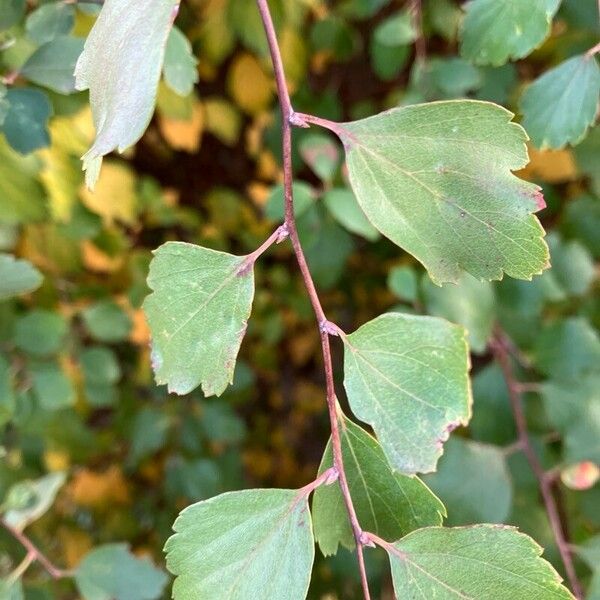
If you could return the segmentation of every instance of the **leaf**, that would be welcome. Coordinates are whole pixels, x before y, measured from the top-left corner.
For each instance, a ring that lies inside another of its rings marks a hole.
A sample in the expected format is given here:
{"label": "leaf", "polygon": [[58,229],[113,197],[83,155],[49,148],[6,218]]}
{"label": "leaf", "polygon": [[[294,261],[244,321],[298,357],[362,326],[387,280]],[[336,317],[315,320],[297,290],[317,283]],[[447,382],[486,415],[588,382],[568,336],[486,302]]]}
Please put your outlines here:
{"label": "leaf", "polygon": [[40,272],[27,260],[17,259],[12,255],[0,253],[0,300],[4,300],[16,296],[34,291],[42,284],[43,278]]}
{"label": "leaf", "polygon": [[260,489],[225,493],[205,501],[191,505],[181,512],[174,525],[175,535],[168,540],[165,547],[168,569],[177,576],[173,589],[173,597],[177,599],[192,598],[227,598],[231,600],[299,600],[306,598],[314,556],[314,546],[310,513],[306,494],[302,490]]}
{"label": "leaf", "polygon": [[56,3],[46,4],[41,6],[29,14],[26,20],[25,27],[28,37],[38,44],[44,44],[60,36],[69,34],[73,27],[75,20],[75,6],[61,2],[54,2]]}
{"label": "leaf", "polygon": [[[377,441],[365,431],[341,414],[340,424],[342,451],[344,466],[353,503],[362,528],[388,539],[396,539],[416,529],[430,525],[441,525],[446,512],[444,506],[420,479],[394,473]],[[312,509],[316,540],[325,556],[336,554],[339,543],[351,550],[356,546],[339,485],[330,485],[317,488],[314,493]],[[330,439],[319,468],[320,475],[334,464]]]}
{"label": "leaf", "polygon": [[11,487],[4,502],[3,506],[6,511],[2,519],[15,529],[21,531],[34,521],[38,519],[47,512],[54,502],[57,494],[64,483],[66,478],[65,473],[56,471],[36,480],[29,480],[18,482]]}
{"label": "leaf", "polygon": [[38,90],[21,88],[8,90],[6,96],[9,106],[1,129],[10,145],[19,153],[26,154],[50,144],[50,137],[47,128],[47,122],[52,112],[52,107],[47,95]]}
{"label": "leaf", "polygon": [[595,266],[593,258],[584,246],[578,240],[565,241],[555,232],[548,236],[548,243],[551,251],[552,273],[560,286],[570,295],[581,296],[587,292],[595,278]]}
{"label": "leaf", "polygon": [[[294,212],[295,216],[299,217],[308,211],[308,210],[314,203],[314,192],[311,186],[306,183],[301,181],[293,182]],[[265,206],[265,216],[270,219],[277,221],[283,220],[285,216],[284,199],[284,188],[282,184],[278,184],[272,188],[271,192]]]}
{"label": "leaf", "polygon": [[132,327],[132,321],[126,312],[117,304],[109,300],[103,300],[95,303],[86,308],[82,313],[83,320],[92,337],[98,341],[110,343],[120,342],[126,340]]}
{"label": "leaf", "polygon": [[0,579],[0,597],[4,600],[23,600],[24,598],[21,579],[18,579],[15,581],[10,578]]}
{"label": "leaf", "polygon": [[178,0],[147,0],[144,11],[139,11],[139,3],[135,0],[106,0],[92,30],[86,40],[84,50],[77,63],[75,71],[76,89],[81,90],[90,89],[90,99],[96,130],[96,138],[92,146],[83,157],[87,186],[92,188],[97,180],[103,156],[115,149],[122,152],[140,139],[152,117],[167,40]]}
{"label": "leaf", "polygon": [[409,266],[399,266],[389,270],[387,281],[387,285],[392,293],[402,300],[410,302],[415,302],[418,298],[418,286],[417,277],[414,269]]}
{"label": "leaf", "polygon": [[198,62],[192,52],[192,48],[188,39],[177,27],[173,27],[168,37],[164,59],[163,72],[166,84],[175,92],[181,96],[186,96],[190,94],[198,80],[198,74],[196,66]]}
{"label": "leaf", "polygon": [[185,395],[201,384],[205,396],[220,395],[232,381],[236,359],[250,314],[254,290],[254,276],[251,262],[244,256],[236,256],[181,242],[168,242],[155,251],[148,278],[148,285],[155,292],[146,298],[144,306],[152,334],[152,358],[157,384],[167,384],[170,392]]}
{"label": "leaf", "polygon": [[332,188],[326,192],[323,198],[323,202],[336,221],[349,231],[371,241],[375,241],[379,239],[380,235],[367,219],[364,213],[358,204],[354,195],[350,190],[343,188]]}
{"label": "leaf", "polygon": [[163,571],[155,567],[148,558],[138,558],[131,554],[126,544],[108,544],[95,548],[85,556],[77,568],[74,575],[77,588],[85,600],[155,600],[161,597],[164,588],[167,582],[167,577]]}
{"label": "leaf", "polygon": [[[475,442],[456,437],[447,442],[444,455],[439,463],[437,472],[426,477],[426,482],[437,495],[442,498],[448,509],[448,525],[464,525],[481,522],[490,523],[503,523],[509,516],[512,503],[512,485],[502,448],[495,446]],[[464,473],[468,473],[469,477],[463,477]]]}
{"label": "leaf", "polygon": [[80,354],[80,361],[84,377],[87,383],[98,385],[108,385],[116,383],[121,378],[121,370],[116,356],[113,351],[108,348],[101,346],[84,348]]}
{"label": "leaf", "polygon": [[67,322],[60,314],[44,309],[36,309],[30,311],[18,319],[15,325],[14,343],[19,349],[34,356],[49,356],[58,352],[62,345],[68,330]]}
{"label": "leaf", "polygon": [[409,10],[404,10],[395,13],[383,21],[375,30],[374,35],[376,40],[382,45],[395,47],[410,44],[418,37],[418,33],[415,29],[413,19]]}
{"label": "leaf", "polygon": [[2,427],[12,419],[16,406],[13,388],[10,364],[8,362],[2,354],[0,354],[0,427]]}
{"label": "leaf", "polygon": [[12,26],[20,20],[25,11],[26,5],[26,0],[4,0],[0,6],[0,31],[10,28]]}
{"label": "leaf", "polygon": [[549,563],[540,558],[542,550],[532,539],[509,526],[477,525],[472,527],[452,528],[427,528],[411,533],[388,549],[395,592],[398,598],[418,598],[489,600],[540,599],[573,600],[571,593],[560,584],[561,578]]}
{"label": "leaf", "polygon": [[58,365],[50,363],[48,364],[44,363],[32,367],[32,389],[39,402],[40,406],[43,410],[59,410],[73,405],[75,401],[75,391],[70,379],[65,375]]}
{"label": "leaf", "polygon": [[263,111],[270,105],[273,95],[271,80],[265,73],[259,61],[253,56],[249,54],[239,54],[234,59],[227,76],[227,88],[231,96],[243,111],[251,115],[255,115]]}
{"label": "leaf", "polygon": [[450,432],[459,425],[466,425],[471,415],[471,395],[468,377],[469,361],[464,328],[434,317],[421,317],[394,313],[380,316],[362,326],[352,334],[344,335],[344,384],[352,410],[358,418],[372,426],[392,467],[401,473],[410,474],[433,471]]}
{"label": "leaf", "polygon": [[83,49],[83,39],[65,36],[61,36],[53,39],[38,48],[22,67],[21,74],[31,82],[45,87],[62,94],[72,94],[75,90],[75,80],[73,74],[74,67]]}
{"label": "leaf", "polygon": [[333,178],[338,169],[340,160],[338,143],[333,140],[329,135],[325,135],[318,133],[308,133],[302,137],[299,143],[299,151],[304,161],[321,180],[325,182],[330,182]]}
{"label": "leaf", "polygon": [[594,122],[597,110],[598,98],[600,94],[600,68],[594,56],[584,55],[576,56],[549,70],[527,87],[521,98],[520,107],[523,114],[523,125],[536,146],[540,148],[563,148],[567,143],[576,144],[584,138],[588,129]]}
{"label": "leaf", "polygon": [[479,281],[467,274],[463,274],[456,285],[435,286],[426,277],[423,282],[423,292],[428,314],[442,317],[464,326],[468,333],[469,347],[475,352],[479,354],[484,352],[492,332],[495,318],[495,302],[492,284],[485,281]]}
{"label": "leaf", "polygon": [[551,21],[560,4],[560,0],[530,0],[526,3],[521,0],[472,0],[465,5],[466,12],[461,31],[461,55],[477,64],[499,66],[511,59],[522,59],[542,43],[549,33]]}
{"label": "leaf", "polygon": [[537,219],[530,214],[546,206],[538,187],[514,177],[509,171],[523,167],[527,163],[526,134],[519,125],[510,122],[511,113],[496,105],[475,101],[449,101],[403,107],[355,122],[339,124],[325,123],[329,128],[339,135],[345,146],[350,180],[359,204],[369,220],[378,230],[422,262],[435,283],[456,282],[464,270],[479,279],[501,279],[503,272],[513,277],[528,279],[548,266],[548,250],[542,238],[543,231]]}

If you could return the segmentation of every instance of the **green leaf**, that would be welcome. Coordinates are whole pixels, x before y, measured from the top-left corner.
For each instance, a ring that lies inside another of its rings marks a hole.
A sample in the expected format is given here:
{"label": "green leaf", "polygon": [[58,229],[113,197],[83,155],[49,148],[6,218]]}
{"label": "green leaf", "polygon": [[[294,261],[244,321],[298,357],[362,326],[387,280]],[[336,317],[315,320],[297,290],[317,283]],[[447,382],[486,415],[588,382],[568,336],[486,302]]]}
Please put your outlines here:
{"label": "green leaf", "polygon": [[[293,183],[294,211],[295,216],[298,217],[305,213],[314,203],[314,192],[310,185],[300,181]],[[277,221],[283,220],[285,215],[283,185],[277,184],[271,191],[265,207],[265,216],[270,219]]]}
{"label": "green leaf", "polygon": [[75,391],[70,379],[66,376],[57,364],[49,363],[35,365],[32,369],[32,389],[39,402],[42,409],[47,410],[58,410],[73,405],[75,401]]}
{"label": "green leaf", "polygon": [[116,355],[108,348],[99,346],[87,348],[81,351],[80,356],[81,365],[84,376],[87,383],[101,385],[108,385],[116,383],[121,376],[121,370]]}
{"label": "green leaf", "polygon": [[491,334],[495,318],[494,295],[492,284],[486,281],[479,281],[467,274],[463,274],[456,285],[435,286],[426,277],[423,282],[423,292],[428,313],[435,316],[439,316],[464,326],[468,332],[469,347],[476,353],[484,353]]}
{"label": "green leaf", "polygon": [[370,241],[376,241],[380,236],[379,232],[373,227],[358,204],[354,195],[350,190],[343,188],[334,188],[327,191],[323,197],[323,202],[336,221],[350,232],[363,237]]}
{"label": "green leaf", "polygon": [[61,348],[68,329],[65,319],[57,313],[42,309],[37,309],[29,312],[16,321],[14,340],[16,346],[23,351],[35,356],[48,356],[57,353]]}
{"label": "green leaf", "polygon": [[527,87],[521,98],[520,107],[523,114],[523,125],[535,145],[540,148],[561,148],[568,143],[576,144],[584,138],[589,127],[595,120],[600,89],[600,68],[594,56],[578,55],[549,70]]}
{"label": "green leaf", "polygon": [[2,506],[6,510],[3,519],[11,526],[20,531],[39,518],[47,512],[54,502],[57,494],[64,483],[66,478],[65,473],[61,472],[55,472],[38,479],[18,482],[11,487]]}
{"label": "green leaf", "polygon": [[558,381],[567,381],[576,382],[590,372],[600,370],[600,338],[595,330],[588,321],[580,317],[574,317],[560,320],[545,327],[538,335],[534,349],[533,361],[538,370]]}
{"label": "green leaf", "polygon": [[340,158],[339,144],[332,139],[329,135],[325,135],[318,133],[308,133],[302,137],[299,143],[299,151],[303,159],[306,163],[321,180],[325,182],[330,182],[339,168]]}
{"label": "green leaf", "polygon": [[73,74],[76,62],[82,51],[84,42],[81,38],[59,36],[39,47],[27,61],[21,69],[21,74],[31,82],[45,87],[62,94],[69,94],[75,92],[75,80]]}
{"label": "green leaf", "polygon": [[23,600],[24,598],[21,579],[14,581],[9,578],[5,579],[0,579],[0,597],[4,600]]}
{"label": "green leaf", "polygon": [[375,30],[374,35],[377,42],[386,46],[390,46],[395,47],[410,44],[418,37],[418,33],[415,29],[413,19],[411,12],[407,10],[403,10],[396,13],[389,17],[379,24]]}
{"label": "green leaf", "polygon": [[6,359],[0,353],[0,427],[3,426],[10,421],[15,411],[15,398],[13,390],[12,379],[10,370],[10,366]]}
{"label": "green leaf", "polygon": [[451,528],[427,528],[411,533],[388,549],[395,591],[397,598],[435,598],[441,600],[460,598],[475,600],[555,599],[574,600],[571,594],[561,583],[561,578],[549,563],[540,558],[542,550],[532,539],[513,528],[505,526],[479,525],[473,527]]}
{"label": "green leaf", "polygon": [[43,278],[41,274],[29,261],[15,258],[14,256],[0,253],[0,300],[6,299],[33,291],[42,285]]}
{"label": "green leaf", "polygon": [[[362,528],[388,539],[396,539],[416,529],[431,525],[441,525],[443,517],[446,513],[444,506],[419,478],[406,476],[394,473],[377,441],[364,430],[342,415],[340,419],[341,442],[344,466],[353,503]],[[336,554],[339,543],[351,550],[356,546],[339,484],[318,487],[314,493],[312,508],[316,540],[325,556]],[[319,470],[320,475],[333,465],[331,439],[326,448]]]}
{"label": "green leaf", "polygon": [[156,379],[159,384],[167,384],[170,392],[185,395],[201,384],[205,396],[220,395],[232,381],[236,359],[251,311],[254,288],[253,263],[245,256],[236,256],[181,242],[168,242],[155,251],[148,278],[148,285],[155,292],[146,298],[144,306],[152,334],[152,358]]}
{"label": "green leaf", "polygon": [[302,600],[306,597],[314,558],[314,547],[311,520],[306,493],[302,490],[261,489],[230,492],[190,506],[181,512],[174,525],[175,535],[168,540],[166,546],[168,569],[177,576],[173,589],[173,597],[180,600],[188,598],[226,598],[233,600]]}
{"label": "green leaf", "polygon": [[26,4],[26,0],[4,0],[0,6],[0,31],[10,28],[13,25],[20,21],[25,11]]}
{"label": "green leaf", "polygon": [[85,556],[77,568],[74,575],[77,588],[85,600],[154,600],[160,598],[167,581],[167,577],[163,571],[156,568],[148,558],[138,558],[131,553],[126,544],[109,544],[95,548]]}
{"label": "green leaf", "polygon": [[47,96],[39,90],[21,88],[8,90],[6,96],[9,106],[1,129],[10,145],[19,153],[26,154],[50,144],[50,137],[47,128],[47,122],[52,112],[52,107]]}
{"label": "green leaf", "polygon": [[177,27],[173,27],[168,37],[164,59],[163,72],[166,84],[175,92],[181,96],[188,96],[192,91],[195,85],[198,81],[198,74],[196,66],[198,61],[193,54],[191,45],[188,39]]}
{"label": "green leaf", "polygon": [[408,474],[433,471],[450,432],[459,425],[466,425],[471,415],[471,395],[468,377],[469,361],[464,328],[434,317],[419,317],[395,313],[383,315],[367,323],[351,334],[343,336],[345,377],[344,382],[351,408],[358,418],[372,426],[393,469]]}
{"label": "green leaf", "polygon": [[[583,195],[571,201],[566,205],[564,213],[564,229],[566,233],[577,238],[579,242],[583,244],[588,248],[595,258],[600,259],[600,236],[596,235],[600,228],[600,199],[590,195]],[[579,150],[586,142],[577,147]]]}
{"label": "green leaf", "polygon": [[523,167],[527,163],[526,134],[519,125],[509,122],[513,114],[498,106],[478,101],[448,101],[398,108],[356,122],[326,125],[340,136],[345,146],[350,180],[358,201],[370,222],[382,233],[420,260],[436,283],[457,282],[464,270],[481,279],[501,279],[503,271],[512,277],[528,279],[548,266],[548,250],[542,238],[543,230],[532,213],[546,206],[538,187],[514,177],[509,171]]}
{"label": "green leaf", "polygon": [[387,286],[399,299],[414,303],[418,298],[418,284],[416,272],[411,266],[399,266],[390,270],[387,280]]}
{"label": "green leaf", "polygon": [[119,342],[127,339],[132,326],[131,319],[127,314],[119,305],[112,301],[105,300],[94,303],[85,309],[82,313],[83,320],[92,337],[98,341],[110,343]]}
{"label": "green leaf", "polygon": [[57,37],[69,34],[73,27],[75,20],[75,6],[61,2],[52,2],[54,3],[44,4],[29,14],[25,24],[26,31],[29,38],[38,44],[43,44],[52,40]]}
{"label": "green leaf", "polygon": [[[426,482],[438,496],[442,498],[448,509],[448,525],[463,525],[483,522],[490,523],[503,523],[509,516],[512,503],[512,486],[504,455],[503,448],[454,437],[447,442],[444,454],[439,463],[437,472],[426,477]],[[463,476],[468,472],[468,477]]]}
{"label": "green leaf", "polygon": [[560,0],[530,0],[526,2],[522,0],[471,0],[465,7],[466,12],[461,31],[461,55],[477,64],[499,66],[511,59],[522,59],[542,43],[549,33],[551,21],[560,4]]}
{"label": "green leaf", "polygon": [[139,140],[152,117],[165,50],[177,0],[147,0],[144,11],[140,11],[138,0],[106,0],[90,34],[75,69],[76,89],[81,90],[90,89],[90,99],[96,132],[96,138],[92,146],[83,158],[87,186],[92,188],[98,178],[102,157],[117,148],[120,153]]}
{"label": "green leaf", "polygon": [[585,247],[578,240],[565,241],[555,232],[548,236],[548,243],[550,248],[552,267],[551,272],[559,285],[570,295],[580,296],[586,293],[595,278],[595,266],[593,258]]}

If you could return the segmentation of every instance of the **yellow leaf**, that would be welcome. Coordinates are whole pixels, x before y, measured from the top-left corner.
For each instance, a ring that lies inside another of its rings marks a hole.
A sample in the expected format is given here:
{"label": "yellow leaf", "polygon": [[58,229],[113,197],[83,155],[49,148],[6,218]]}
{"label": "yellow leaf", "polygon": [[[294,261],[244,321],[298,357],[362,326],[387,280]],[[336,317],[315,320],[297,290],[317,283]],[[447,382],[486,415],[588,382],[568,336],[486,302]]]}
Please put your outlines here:
{"label": "yellow leaf", "polygon": [[55,221],[67,222],[70,218],[73,205],[78,201],[78,190],[83,179],[77,160],[62,150],[56,145],[52,144],[50,147],[39,152],[43,162],[43,167],[40,173],[40,177],[48,193],[51,215]]}
{"label": "yellow leaf", "polygon": [[141,346],[147,346],[150,341],[150,330],[144,313],[142,309],[137,309],[131,313],[133,325],[128,338],[135,344]]}
{"label": "yellow leaf", "polygon": [[264,110],[270,105],[273,95],[272,83],[257,60],[251,54],[241,54],[235,58],[228,74],[227,85],[229,93],[239,107],[244,111],[252,115],[256,114]]}
{"label": "yellow leaf", "polygon": [[119,466],[114,464],[101,474],[87,469],[83,469],[76,473],[69,485],[68,490],[74,502],[78,505],[93,508],[109,507],[114,504],[126,505],[130,503],[131,499],[129,486]]}
{"label": "yellow leaf", "polygon": [[290,93],[296,90],[299,83],[304,80],[306,72],[308,56],[304,39],[297,31],[289,27],[285,27],[281,33],[280,38],[280,47],[287,81]]}
{"label": "yellow leaf", "polygon": [[545,150],[541,151],[530,145],[529,150],[530,162],[525,169],[519,172],[519,175],[527,179],[539,179],[551,183],[562,183],[573,180],[577,178],[577,170],[573,156],[571,151],[567,149],[559,150]]}
{"label": "yellow leaf", "polygon": [[67,116],[59,116],[53,119],[50,124],[50,129],[52,140],[52,145],[58,146],[61,150],[78,158],[87,151],[94,138],[95,132],[92,116],[91,109],[89,106],[73,115]]}
{"label": "yellow leaf", "polygon": [[204,124],[204,113],[202,105],[197,102],[193,105],[191,118],[187,120],[173,119],[159,114],[159,128],[163,137],[171,147],[177,150],[184,150],[192,153],[196,152],[200,148],[201,140]]}
{"label": "yellow leaf", "polygon": [[82,240],[81,245],[84,266],[91,271],[101,273],[111,273],[120,269],[123,264],[125,256],[121,255],[113,257],[104,252],[89,240]]}
{"label": "yellow leaf", "polygon": [[206,130],[211,133],[223,143],[227,145],[232,146],[236,144],[239,138],[241,126],[241,118],[240,114],[232,104],[223,98],[216,97],[208,98],[203,102],[205,114]]}
{"label": "yellow leaf", "polygon": [[133,173],[124,163],[105,161],[102,171],[102,175],[98,181],[93,192],[82,186],[80,192],[83,203],[93,212],[101,216],[105,224],[111,225],[115,220],[131,225],[135,224],[136,208],[135,177]]}
{"label": "yellow leaf", "polygon": [[65,452],[60,450],[47,450],[44,454],[44,463],[48,471],[65,471],[69,469],[70,465],[70,459],[69,455]]}
{"label": "yellow leaf", "polygon": [[83,557],[91,548],[93,544],[91,536],[81,529],[72,527],[63,526],[58,529],[58,537],[63,551],[65,563],[68,568],[73,568],[77,566]]}

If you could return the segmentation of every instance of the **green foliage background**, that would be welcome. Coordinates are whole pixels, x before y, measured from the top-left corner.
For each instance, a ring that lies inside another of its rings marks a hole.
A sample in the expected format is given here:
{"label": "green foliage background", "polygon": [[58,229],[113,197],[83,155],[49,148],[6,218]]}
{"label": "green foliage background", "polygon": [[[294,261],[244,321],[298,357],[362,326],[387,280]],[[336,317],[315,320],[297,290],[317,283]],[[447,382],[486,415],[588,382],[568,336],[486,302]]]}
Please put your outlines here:
{"label": "green foliage background", "polygon": [[[166,74],[159,88],[156,113],[143,139],[123,156],[107,157],[95,194],[85,191],[79,159],[94,139],[87,94],[73,92],[72,67],[99,8],[91,3],[9,1],[0,4],[0,207],[0,251],[30,262],[44,278],[36,290],[13,298],[8,288],[9,256],[0,256],[0,452],[0,498],[5,512],[47,498],[51,506],[28,527],[27,533],[55,564],[73,570],[93,547],[122,541],[163,568],[162,548],[178,512],[192,502],[243,487],[299,487],[314,479],[329,435],[317,328],[288,244],[276,245],[256,266],[256,298],[232,386],[219,398],[204,399],[198,390],[181,398],[154,384],[150,366],[148,330],[141,311],[151,251],[167,240],[181,240],[239,254],[252,252],[282,220],[279,120],[264,36],[254,0],[184,0],[176,23],[190,41],[197,60],[198,82],[189,93],[196,66]],[[449,525],[496,521],[516,525],[545,548],[547,558],[562,569],[535,480],[518,448],[505,382],[487,347],[494,327],[501,326],[514,341],[520,361],[518,376],[527,383],[527,420],[536,449],[555,478],[554,489],[565,528],[576,549],[576,566],[592,598],[600,598],[597,549],[600,539],[600,450],[600,321],[597,260],[600,255],[600,130],[596,125],[578,144],[551,151],[530,146],[531,163],[519,176],[542,185],[547,207],[539,216],[547,230],[553,268],[529,282],[508,279],[488,285],[465,277],[459,286],[434,287],[416,261],[383,238],[367,222],[347,190],[341,149],[333,136],[313,128],[295,132],[296,204],[300,234],[329,318],[348,331],[387,310],[443,316],[469,328],[473,367],[474,415],[469,426],[455,431],[435,474],[424,478],[446,505]],[[421,39],[405,3],[388,0],[275,0],[272,4],[295,108],[334,120],[358,119],[399,104],[465,97],[494,101],[518,114],[524,86],[568,58],[583,53],[597,42],[600,31],[595,0],[563,0],[546,41],[526,58],[498,66],[482,66],[476,56],[462,57],[459,29],[464,13],[452,0],[423,1]],[[359,598],[355,557],[343,549],[334,558],[318,555],[309,598]],[[24,577],[25,599],[76,598],[71,581],[52,582],[42,569],[32,565]],[[63,472],[67,477],[55,496],[16,498],[14,484]],[[391,598],[391,580],[381,551],[367,552],[374,597]],[[3,531],[0,535],[0,576],[8,578],[25,554],[18,542]],[[38,69],[30,56],[48,42],[51,46]],[[25,291],[36,286],[38,275],[27,270]],[[151,569],[149,577],[160,590],[165,579]],[[342,349],[335,344],[334,357],[341,377]],[[415,42],[427,52],[423,62],[415,56]],[[576,116],[578,97],[563,108]],[[544,133],[529,132],[534,141],[549,139]]]}

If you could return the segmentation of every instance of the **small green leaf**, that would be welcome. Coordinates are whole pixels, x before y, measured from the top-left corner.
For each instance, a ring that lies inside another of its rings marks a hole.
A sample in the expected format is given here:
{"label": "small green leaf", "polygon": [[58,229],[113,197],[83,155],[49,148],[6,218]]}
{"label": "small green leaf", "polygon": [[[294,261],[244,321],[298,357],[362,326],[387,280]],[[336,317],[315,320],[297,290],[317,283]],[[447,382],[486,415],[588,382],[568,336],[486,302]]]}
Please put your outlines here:
{"label": "small green leaf", "polygon": [[47,95],[38,90],[21,88],[8,90],[6,96],[9,106],[1,129],[10,145],[19,153],[26,154],[50,144],[50,137],[47,128],[47,122],[52,113],[52,107]]}
{"label": "small green leaf", "polygon": [[377,26],[374,33],[375,39],[382,45],[395,47],[410,44],[419,36],[414,26],[414,20],[410,11],[404,10],[396,13],[386,19]]}
{"label": "small green leaf", "polygon": [[84,349],[79,356],[84,377],[87,383],[101,385],[108,385],[116,383],[121,376],[121,370],[116,355],[109,348],[98,346]]}
{"label": "small green leaf", "polygon": [[42,309],[35,309],[16,321],[14,340],[18,348],[34,356],[48,356],[57,353],[61,348],[68,329],[65,319],[58,313]]}
{"label": "small green leaf", "polygon": [[[310,185],[300,181],[293,183],[294,211],[295,216],[298,217],[305,213],[314,203],[314,192]],[[273,187],[265,206],[265,216],[270,219],[277,221],[283,220],[285,215],[283,185],[280,184]]]}
{"label": "small green leaf", "polygon": [[410,302],[415,302],[418,297],[418,285],[416,272],[411,266],[399,266],[390,270],[387,280],[387,285],[391,292],[396,295],[399,299]]}
{"label": "small green leaf", "polygon": [[[512,486],[503,450],[499,447],[454,437],[446,443],[444,455],[439,462],[437,472],[426,477],[425,481],[447,506],[449,525],[464,525],[482,522],[489,523],[503,523],[509,516],[512,503]],[[465,472],[470,475],[464,477]]]}
{"label": "small green leaf", "polygon": [[299,146],[299,150],[302,157],[306,163],[322,181],[327,182],[332,180],[339,166],[340,160],[340,156],[339,143],[333,140],[329,135],[325,135],[318,133],[308,133],[302,137]]}
{"label": "small green leaf", "polygon": [[368,219],[378,230],[422,262],[435,283],[456,282],[464,270],[479,279],[501,279],[503,271],[515,278],[528,279],[548,267],[548,251],[539,222],[532,213],[546,206],[538,187],[515,177],[509,172],[527,165],[526,135],[521,127],[510,121],[513,113],[490,103],[471,101],[448,101],[403,107],[355,122],[326,125],[340,136],[345,146],[350,180],[358,201]]}
{"label": "small green leaf", "polygon": [[552,273],[557,282],[567,294],[578,296],[585,295],[595,278],[595,264],[593,258],[588,251],[578,240],[565,241],[555,232],[548,236],[548,243],[550,248],[552,267]]}
{"label": "small green leaf", "polygon": [[471,395],[468,377],[469,361],[464,328],[434,317],[420,317],[395,313],[383,315],[367,323],[351,334],[343,337],[345,378],[344,383],[351,408],[358,418],[372,426],[391,465],[395,470],[407,474],[434,471],[444,443],[455,426],[467,424],[471,413]]}
{"label": "small green leaf", "polygon": [[[441,525],[445,510],[444,506],[420,479],[394,473],[377,441],[365,431],[342,415],[340,422],[343,462],[353,503],[362,528],[388,539],[396,539],[418,528],[433,525]],[[339,484],[318,487],[314,493],[312,509],[316,539],[324,555],[336,554],[339,543],[351,550],[356,546]],[[333,465],[331,439],[326,448],[319,470],[320,475]]]}
{"label": "small green leaf", "polygon": [[95,548],[85,556],[75,571],[75,580],[78,590],[85,600],[155,600],[161,597],[164,588],[167,582],[167,576],[163,571],[155,567],[148,558],[138,558],[131,553],[126,544],[108,544]]}
{"label": "small green leaf", "polygon": [[175,92],[181,96],[188,96],[192,91],[195,85],[198,81],[198,74],[196,66],[198,61],[193,54],[191,45],[188,39],[177,27],[173,27],[168,37],[164,59],[163,72],[166,84]]}
{"label": "small green leaf", "polygon": [[31,82],[62,94],[72,94],[75,90],[75,80],[73,74],[76,62],[83,49],[83,39],[65,36],[61,36],[53,39],[38,48],[22,67],[21,74]]}
{"label": "small green leaf", "polygon": [[461,31],[461,55],[477,64],[499,66],[511,59],[522,59],[542,43],[549,33],[551,21],[560,4],[560,0],[472,0],[465,5],[466,12]]}
{"label": "small green leaf", "polygon": [[343,188],[334,188],[327,191],[323,197],[323,202],[336,221],[350,232],[363,237],[368,240],[375,241],[380,238],[380,234],[371,224],[358,204],[354,195],[350,190]]}
{"label": "small green leaf", "polygon": [[433,285],[426,277],[423,282],[423,292],[428,313],[434,316],[439,316],[464,326],[468,332],[469,347],[476,353],[484,353],[491,334],[495,318],[494,294],[492,284],[486,281],[479,281],[467,274],[463,274],[456,285],[448,284],[441,287]]}
{"label": "small green leaf", "polygon": [[302,490],[265,489],[230,492],[190,506],[181,512],[174,525],[175,535],[170,538],[165,546],[168,569],[177,576],[173,589],[173,597],[177,600],[201,598],[227,598],[231,600],[302,600],[306,597],[314,558],[314,546],[310,513],[306,494]]}
{"label": "small green leaf", "polygon": [[42,285],[43,278],[41,274],[29,261],[15,258],[14,256],[0,253],[0,300],[6,299],[33,291]]}
{"label": "small green leaf", "polygon": [[140,139],[152,117],[167,40],[178,0],[148,0],[142,13],[137,0],[106,0],[90,34],[75,69],[76,89],[81,90],[90,89],[90,99],[96,132],[96,138],[91,148],[83,157],[87,185],[92,189],[99,175],[102,157],[115,149],[122,152]]}
{"label": "small green leaf", "polygon": [[127,339],[132,326],[131,319],[123,309],[117,304],[111,301],[101,301],[93,304],[86,308],[82,313],[83,320],[86,326],[93,338],[101,342],[113,343],[122,341]]}
{"label": "small green leaf", "polygon": [[39,402],[42,409],[47,410],[58,410],[73,405],[75,400],[75,391],[70,379],[66,376],[58,365],[53,363],[44,363],[33,366],[32,370],[32,389]]}
{"label": "small green leaf", "polygon": [[6,510],[3,518],[5,522],[21,532],[25,527],[45,514],[55,501],[56,496],[66,479],[65,472],[55,472],[36,480],[21,481],[13,485],[8,492],[2,507]]}
{"label": "small green leaf", "polygon": [[0,5],[0,31],[10,28],[11,26],[20,21],[25,11],[26,5],[26,0],[4,0]]}
{"label": "small green leaf", "polygon": [[395,591],[397,598],[421,598],[445,600],[460,598],[474,600],[497,600],[534,599],[573,600],[573,596],[561,583],[561,578],[551,565],[540,557],[542,550],[532,539],[513,528],[505,526],[478,525],[473,527],[451,528],[427,528],[411,533],[388,549]]}
{"label": "small green leaf", "polygon": [[232,381],[236,359],[250,314],[254,290],[253,265],[246,256],[236,256],[181,242],[168,242],[155,251],[148,278],[148,284],[154,293],[147,297],[144,306],[152,334],[152,358],[156,379],[159,384],[167,384],[170,392],[186,394],[201,384],[205,396],[220,395]]}
{"label": "small green leaf", "polygon": [[600,68],[594,56],[578,55],[549,70],[527,87],[521,99],[520,106],[524,116],[523,125],[536,146],[540,148],[561,148],[568,143],[577,144],[585,137],[588,127],[593,124],[597,110],[598,98],[600,94]]}
{"label": "small green leaf", "polygon": [[29,14],[25,24],[26,31],[29,38],[38,44],[43,44],[52,40],[57,37],[69,34],[73,27],[75,19],[75,6],[71,4],[67,4],[63,2],[52,2],[54,3],[44,4]]}
{"label": "small green leaf", "polygon": [[13,581],[10,577],[5,579],[0,579],[0,597],[4,600],[23,600],[24,598],[23,592],[22,583],[20,579]]}

